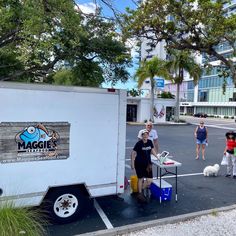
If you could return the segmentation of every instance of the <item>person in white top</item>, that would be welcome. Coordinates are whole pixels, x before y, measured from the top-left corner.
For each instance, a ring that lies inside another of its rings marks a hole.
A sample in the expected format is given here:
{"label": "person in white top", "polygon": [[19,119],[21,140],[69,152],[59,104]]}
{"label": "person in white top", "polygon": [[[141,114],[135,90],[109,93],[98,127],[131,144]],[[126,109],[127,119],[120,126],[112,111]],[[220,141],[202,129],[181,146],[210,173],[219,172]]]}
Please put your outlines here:
{"label": "person in white top", "polygon": [[[158,139],[157,131],[153,129],[153,123],[149,121],[149,122],[146,123],[146,130],[148,130],[149,134],[149,138],[147,139],[149,139],[153,142],[154,148],[157,154],[159,150]],[[138,139],[141,140],[142,138],[142,131],[145,129],[143,129],[139,131],[138,135]]]}

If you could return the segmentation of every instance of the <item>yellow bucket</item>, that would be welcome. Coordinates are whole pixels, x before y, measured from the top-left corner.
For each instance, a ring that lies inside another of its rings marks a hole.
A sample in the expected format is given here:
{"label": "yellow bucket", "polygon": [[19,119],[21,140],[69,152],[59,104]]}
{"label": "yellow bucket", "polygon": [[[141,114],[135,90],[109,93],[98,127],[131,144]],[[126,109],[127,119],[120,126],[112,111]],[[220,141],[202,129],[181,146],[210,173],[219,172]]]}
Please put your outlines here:
{"label": "yellow bucket", "polygon": [[131,177],[130,175],[130,181],[131,191],[134,193],[138,192],[138,177],[136,175],[132,175]]}

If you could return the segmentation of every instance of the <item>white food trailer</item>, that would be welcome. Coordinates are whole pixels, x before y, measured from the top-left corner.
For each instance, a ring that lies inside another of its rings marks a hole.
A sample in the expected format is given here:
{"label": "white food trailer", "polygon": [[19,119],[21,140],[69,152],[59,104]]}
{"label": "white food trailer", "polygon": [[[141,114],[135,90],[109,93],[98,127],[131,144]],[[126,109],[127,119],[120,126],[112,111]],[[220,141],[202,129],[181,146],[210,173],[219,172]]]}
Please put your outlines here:
{"label": "white food trailer", "polygon": [[120,90],[74,87],[56,86],[37,84],[28,84],[5,82],[0,82],[0,107],[1,111],[0,120],[0,204],[8,201],[13,202],[15,206],[37,206],[42,204],[46,206],[54,220],[60,222],[70,222],[80,215],[87,199],[96,197],[123,193],[124,189],[126,116],[126,91]]}

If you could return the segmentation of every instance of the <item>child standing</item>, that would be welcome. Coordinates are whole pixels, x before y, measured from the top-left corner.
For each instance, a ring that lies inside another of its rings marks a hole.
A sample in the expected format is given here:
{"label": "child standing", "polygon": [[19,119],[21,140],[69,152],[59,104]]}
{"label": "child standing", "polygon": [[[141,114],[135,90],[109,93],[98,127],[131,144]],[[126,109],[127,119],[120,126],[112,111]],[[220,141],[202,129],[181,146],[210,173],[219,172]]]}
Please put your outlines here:
{"label": "child standing", "polygon": [[234,148],[236,148],[236,134],[232,131],[228,131],[230,132],[227,132],[225,136],[226,136],[226,146],[224,151],[224,155],[226,155],[228,163],[227,168],[227,172],[225,176],[228,177],[230,177],[233,173],[233,178],[236,179],[236,157],[234,155]]}

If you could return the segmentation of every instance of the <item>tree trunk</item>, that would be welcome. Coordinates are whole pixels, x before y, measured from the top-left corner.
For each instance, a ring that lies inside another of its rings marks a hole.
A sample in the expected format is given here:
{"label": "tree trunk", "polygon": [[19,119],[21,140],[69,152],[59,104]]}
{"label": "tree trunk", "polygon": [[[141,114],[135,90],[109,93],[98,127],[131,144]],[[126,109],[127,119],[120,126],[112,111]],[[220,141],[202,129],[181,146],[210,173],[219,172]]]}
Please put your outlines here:
{"label": "tree trunk", "polygon": [[236,87],[236,70],[235,70],[232,75],[233,82],[234,84],[235,89]]}
{"label": "tree trunk", "polygon": [[175,121],[178,122],[179,122],[180,118],[180,98],[179,100],[180,94],[180,85],[184,79],[184,72],[183,68],[179,68],[179,81],[177,81],[177,86],[176,101],[176,110]]}
{"label": "tree trunk", "polygon": [[154,90],[155,86],[154,79],[152,78],[150,78],[151,85],[150,96],[150,119],[153,123],[154,121]]}
{"label": "tree trunk", "polygon": [[177,83],[177,87],[176,100],[176,107],[175,112],[176,110],[175,114],[176,112],[175,117],[175,121],[178,122],[179,122],[180,110],[180,103],[179,99],[180,93],[180,85],[181,84]]}

